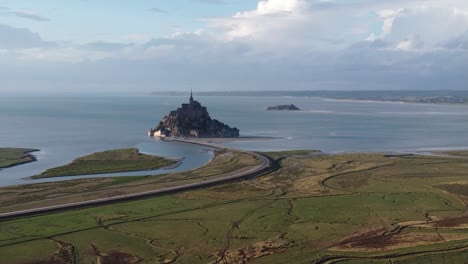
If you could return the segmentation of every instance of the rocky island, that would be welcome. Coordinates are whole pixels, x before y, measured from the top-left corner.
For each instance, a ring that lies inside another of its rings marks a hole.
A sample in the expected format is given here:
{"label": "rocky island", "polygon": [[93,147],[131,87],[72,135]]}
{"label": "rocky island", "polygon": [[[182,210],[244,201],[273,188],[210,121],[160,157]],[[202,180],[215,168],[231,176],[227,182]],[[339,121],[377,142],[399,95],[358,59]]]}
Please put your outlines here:
{"label": "rocky island", "polygon": [[165,116],[156,128],[148,130],[148,135],[152,137],[158,137],[162,138],[169,137],[189,137],[220,138],[239,137],[239,129],[230,127],[215,119],[211,119],[206,107],[202,106],[199,102],[193,99],[193,95],[191,94],[188,104],[182,104],[182,107],[170,112],[169,115]]}
{"label": "rocky island", "polygon": [[289,104],[291,105],[283,105],[271,106],[266,109],[269,111],[289,111],[291,110],[296,111],[301,110],[293,104]]}

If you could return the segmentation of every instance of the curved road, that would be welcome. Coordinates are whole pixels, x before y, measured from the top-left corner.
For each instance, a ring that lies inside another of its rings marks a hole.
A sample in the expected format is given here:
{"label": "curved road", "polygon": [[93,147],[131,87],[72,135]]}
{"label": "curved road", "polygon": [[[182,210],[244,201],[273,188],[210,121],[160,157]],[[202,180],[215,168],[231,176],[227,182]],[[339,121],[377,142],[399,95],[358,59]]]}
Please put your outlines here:
{"label": "curved road", "polygon": [[69,209],[75,209],[84,207],[100,205],[118,202],[133,200],[140,198],[162,195],[199,188],[232,181],[242,179],[258,176],[269,171],[272,167],[272,161],[267,157],[258,153],[237,149],[210,143],[204,143],[195,141],[180,139],[176,139],[173,141],[177,141],[207,146],[219,149],[227,149],[252,155],[262,162],[261,164],[241,173],[215,179],[208,180],[201,182],[182,185],[149,191],[124,195],[115,196],[107,198],[97,199],[79,202],[58,205],[31,209],[4,213],[0,214],[0,221],[9,220],[15,218],[40,214],[54,212]]}

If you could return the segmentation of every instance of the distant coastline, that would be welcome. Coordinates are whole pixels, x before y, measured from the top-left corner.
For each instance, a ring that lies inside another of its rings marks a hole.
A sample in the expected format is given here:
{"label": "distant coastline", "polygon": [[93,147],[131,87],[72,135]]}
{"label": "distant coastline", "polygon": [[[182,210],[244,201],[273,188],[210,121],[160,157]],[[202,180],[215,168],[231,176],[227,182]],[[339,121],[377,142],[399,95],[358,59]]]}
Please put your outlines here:
{"label": "distant coastline", "polygon": [[380,100],[376,99],[372,100],[368,99],[343,99],[327,98],[323,98],[324,100],[332,102],[353,102],[374,103],[383,103],[404,104],[418,104],[428,105],[430,104],[435,105],[439,105],[460,106],[468,106],[468,101],[464,103],[458,103],[438,102],[429,102],[417,101],[397,100]]}
{"label": "distant coastline", "polygon": [[[247,97],[245,96],[257,97],[261,96],[262,98],[266,94],[271,97],[314,97],[332,100],[349,101],[387,102],[404,103],[438,104],[443,105],[468,105],[468,91],[456,90],[429,90],[397,91],[391,90],[383,91],[319,91],[242,91],[220,92],[198,92],[197,96],[219,96],[223,97],[228,96]],[[185,92],[154,92],[150,95],[169,96],[184,96],[188,94]]]}

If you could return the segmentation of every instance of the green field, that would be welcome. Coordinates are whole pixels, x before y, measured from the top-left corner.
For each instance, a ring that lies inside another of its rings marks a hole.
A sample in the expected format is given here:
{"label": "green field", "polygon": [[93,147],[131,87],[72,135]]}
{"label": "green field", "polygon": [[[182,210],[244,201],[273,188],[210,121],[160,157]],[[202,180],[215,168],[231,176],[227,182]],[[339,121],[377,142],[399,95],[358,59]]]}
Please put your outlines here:
{"label": "green field", "polygon": [[31,162],[36,160],[33,156],[29,154],[30,152],[39,151],[35,149],[15,148],[0,148],[0,169],[5,168],[11,167]]}
{"label": "green field", "polygon": [[43,178],[81,175],[120,172],[124,172],[148,170],[153,170],[175,164],[177,161],[165,159],[160,157],[153,156],[139,153],[138,149],[133,148],[127,149],[112,150],[96,153],[75,159],[74,161],[67,165],[49,169],[39,175],[34,176],[31,178]]}
{"label": "green field", "polygon": [[[468,212],[466,190],[468,186],[468,159],[430,156],[405,156],[378,154],[346,154],[310,157],[301,153],[271,153],[274,157],[282,159],[280,170],[261,177],[167,196],[6,221],[0,224],[0,255],[6,263],[135,263],[388,263],[464,263],[468,257]],[[213,160],[214,164],[190,174],[206,174],[225,169],[222,164],[249,164],[247,157],[232,154]],[[129,178],[116,185],[148,181],[144,178]],[[15,189],[1,188],[1,196]],[[29,192],[33,190],[29,185],[25,190]],[[40,192],[45,191],[38,186]]]}
{"label": "green field", "polygon": [[186,184],[205,181],[227,176],[247,170],[260,163],[257,159],[249,154],[237,152],[219,150],[215,152],[215,156],[212,161],[205,166],[194,170],[179,173],[150,176],[151,175],[132,177],[119,177],[107,178],[103,177],[63,181],[21,185],[4,187],[0,187],[0,213],[61,204],[111,197],[117,195],[122,195],[143,192]]}

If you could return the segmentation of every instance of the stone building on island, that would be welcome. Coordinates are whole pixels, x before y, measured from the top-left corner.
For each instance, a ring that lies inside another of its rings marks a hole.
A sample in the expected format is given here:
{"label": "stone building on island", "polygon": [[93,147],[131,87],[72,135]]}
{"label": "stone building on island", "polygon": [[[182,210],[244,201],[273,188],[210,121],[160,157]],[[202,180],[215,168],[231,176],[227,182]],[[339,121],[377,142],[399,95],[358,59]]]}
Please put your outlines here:
{"label": "stone building on island", "polygon": [[169,137],[207,137],[205,138],[216,137],[220,138],[227,137],[239,137],[239,130],[236,128],[232,128],[217,120],[210,117],[206,107],[202,106],[199,102],[193,99],[193,95],[192,92],[188,104],[184,103],[181,108],[171,112],[161,120],[157,127],[148,131],[148,135],[152,137],[158,137],[162,138]]}

